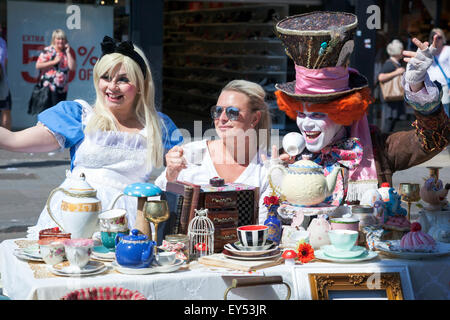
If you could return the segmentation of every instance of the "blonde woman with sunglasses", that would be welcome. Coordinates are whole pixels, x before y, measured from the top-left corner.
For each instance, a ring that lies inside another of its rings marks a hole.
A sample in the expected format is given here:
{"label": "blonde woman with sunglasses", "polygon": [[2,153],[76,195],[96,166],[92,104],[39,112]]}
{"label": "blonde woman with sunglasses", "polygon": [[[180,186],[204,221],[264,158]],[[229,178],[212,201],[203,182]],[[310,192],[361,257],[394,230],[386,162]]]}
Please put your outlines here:
{"label": "blonde woman with sunglasses", "polygon": [[260,203],[259,222],[263,223],[266,218],[266,209],[262,203],[262,199],[269,191],[265,168],[263,162],[270,140],[271,121],[268,106],[265,102],[265,93],[261,85],[245,80],[233,80],[223,88],[215,106],[211,107],[211,116],[214,122],[215,130],[214,139],[208,138],[172,148],[166,155],[166,168],[154,183],[164,190],[168,181],[183,181],[198,184],[209,184],[210,178],[219,177],[223,178],[225,183],[240,183],[258,187],[260,192]]}

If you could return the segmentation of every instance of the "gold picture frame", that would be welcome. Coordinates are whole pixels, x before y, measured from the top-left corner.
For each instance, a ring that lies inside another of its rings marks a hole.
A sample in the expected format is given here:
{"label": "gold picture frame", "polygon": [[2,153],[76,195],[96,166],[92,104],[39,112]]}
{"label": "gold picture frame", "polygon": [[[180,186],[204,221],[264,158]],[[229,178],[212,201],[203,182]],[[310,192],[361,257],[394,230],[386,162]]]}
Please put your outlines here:
{"label": "gold picture frame", "polygon": [[[376,274],[372,273],[309,273],[308,276],[310,287],[312,300],[329,300],[332,293],[343,292],[347,299],[357,299],[368,294],[378,294],[388,300],[403,300],[404,294],[403,295],[401,276],[399,272],[381,272]],[[375,281],[375,286],[369,285]]]}

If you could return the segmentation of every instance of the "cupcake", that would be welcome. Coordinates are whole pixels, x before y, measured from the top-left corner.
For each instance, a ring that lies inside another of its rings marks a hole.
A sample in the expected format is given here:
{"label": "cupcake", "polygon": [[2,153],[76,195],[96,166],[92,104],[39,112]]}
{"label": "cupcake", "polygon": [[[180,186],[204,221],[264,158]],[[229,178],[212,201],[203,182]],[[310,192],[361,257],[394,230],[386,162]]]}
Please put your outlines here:
{"label": "cupcake", "polygon": [[421,225],[417,222],[413,222],[411,226],[410,232],[409,232],[403,236],[400,242],[400,247],[404,250],[408,251],[423,252],[428,252],[436,250],[436,241],[428,234],[421,231]]}

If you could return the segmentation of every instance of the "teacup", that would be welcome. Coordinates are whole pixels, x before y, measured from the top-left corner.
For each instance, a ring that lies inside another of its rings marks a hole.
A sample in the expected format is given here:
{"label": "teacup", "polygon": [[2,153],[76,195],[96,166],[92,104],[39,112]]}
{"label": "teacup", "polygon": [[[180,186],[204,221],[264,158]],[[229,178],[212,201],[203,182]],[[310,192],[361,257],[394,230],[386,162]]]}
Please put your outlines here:
{"label": "teacup", "polygon": [[94,244],[94,239],[80,239],[73,239],[64,241],[64,246],[66,254],[67,259],[69,262],[71,267],[75,270],[79,270],[85,267],[89,262],[92,251]]}
{"label": "teacup", "polygon": [[128,230],[128,225],[126,215],[127,211],[124,209],[113,209],[102,212],[98,217],[100,222],[100,231],[118,232],[122,232]]}
{"label": "teacup", "polygon": [[42,258],[46,264],[53,265],[62,262],[65,258],[65,250],[64,243],[65,239],[57,238],[46,238],[38,241],[40,251]]}
{"label": "teacup", "polygon": [[156,261],[161,265],[170,265],[174,263],[176,259],[176,252],[174,251],[166,251],[162,252],[159,252],[155,257]]}
{"label": "teacup", "polygon": [[299,154],[304,150],[305,146],[305,141],[303,137],[300,133],[296,132],[290,132],[283,137],[282,144],[284,151],[288,153],[291,156],[295,156]]}
{"label": "teacup", "polygon": [[359,233],[358,231],[350,230],[329,230],[328,233],[329,238],[331,243],[335,248],[339,250],[348,251],[352,249],[355,245],[356,240],[357,241]]}
{"label": "teacup", "polygon": [[111,251],[114,251],[116,246],[116,238],[118,235],[121,236],[126,235],[129,233],[127,229],[126,231],[121,232],[105,231],[101,231],[100,234],[101,241],[104,247]]}
{"label": "teacup", "polygon": [[262,246],[265,245],[268,237],[269,230],[268,226],[264,225],[246,225],[237,228],[237,232],[238,238],[240,242],[243,246],[252,247]]}

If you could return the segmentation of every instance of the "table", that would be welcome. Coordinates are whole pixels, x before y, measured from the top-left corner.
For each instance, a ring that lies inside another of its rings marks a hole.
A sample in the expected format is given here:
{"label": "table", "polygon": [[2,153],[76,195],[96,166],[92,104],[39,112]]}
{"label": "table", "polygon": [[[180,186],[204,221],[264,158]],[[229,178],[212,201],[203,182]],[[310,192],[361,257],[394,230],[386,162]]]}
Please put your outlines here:
{"label": "table", "polygon": [[[191,269],[181,269],[175,272],[166,274],[132,275],[121,274],[113,270],[100,275],[82,278],[68,277],[57,277],[44,272],[39,273],[45,265],[41,263],[30,263],[16,258],[13,254],[14,249],[18,248],[17,243],[26,239],[10,239],[3,241],[0,245],[0,272],[4,293],[12,299],[26,300],[48,300],[59,299],[66,294],[74,290],[82,288],[105,286],[115,286],[140,291],[147,299],[164,300],[223,300],[224,291],[231,285],[233,278],[250,275],[246,273],[211,269],[207,267],[193,264]],[[407,266],[412,284],[415,299],[450,299],[450,256],[426,260],[409,260],[385,258],[380,256],[359,266],[367,265],[380,268],[392,266]],[[272,300],[285,299],[287,291],[285,285],[275,285],[268,287],[250,287],[233,289],[228,296],[229,300],[245,299]],[[284,282],[288,283],[292,288],[292,299],[305,299],[309,294],[309,289],[305,286],[294,288],[295,268],[302,268],[302,265],[291,266],[281,265],[254,272],[251,275],[282,276]],[[341,267],[344,265],[324,262],[311,262],[305,265],[309,268],[320,267]],[[353,267],[358,264],[346,264]]]}

